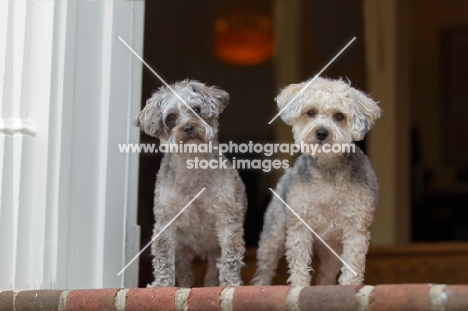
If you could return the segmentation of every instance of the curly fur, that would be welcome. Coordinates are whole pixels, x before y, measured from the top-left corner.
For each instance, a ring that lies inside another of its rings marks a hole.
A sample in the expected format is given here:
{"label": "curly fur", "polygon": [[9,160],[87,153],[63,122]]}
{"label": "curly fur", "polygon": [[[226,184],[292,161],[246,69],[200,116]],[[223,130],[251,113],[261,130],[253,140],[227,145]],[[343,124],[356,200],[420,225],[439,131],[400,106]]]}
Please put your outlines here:
{"label": "curly fur", "polygon": [[[207,188],[152,244],[153,265],[155,281],[148,287],[165,286],[174,286],[177,282],[180,287],[191,287],[194,281],[191,263],[195,256],[207,257],[208,267],[205,279],[205,286],[234,286],[241,285],[240,271],[243,266],[243,258],[245,251],[243,236],[243,224],[247,205],[244,186],[235,168],[208,170],[187,168],[187,160],[196,158],[203,159],[218,159],[217,154],[203,153],[198,154],[186,153],[166,153],[163,158],[156,182],[154,202],[155,225],[153,234],[155,235],[203,188]],[[142,111],[135,118],[134,124],[150,135],[157,137],[163,142],[176,143],[206,143],[210,141],[217,144],[218,116],[228,105],[229,96],[225,91],[213,86],[209,87],[197,81],[185,80],[171,86],[186,102],[193,109],[200,109],[199,115],[206,123],[202,122],[189,108],[166,87],[162,87],[153,94]],[[193,126],[193,133],[188,133],[183,130],[188,126]]]}
{"label": "curly fur", "polygon": [[[354,275],[347,267],[341,267],[341,263],[275,196],[271,201],[266,212],[257,255],[257,269],[251,284],[260,285],[269,285],[275,273],[278,260],[286,253],[290,275],[288,282],[295,286],[309,286],[311,279],[311,263],[314,249],[321,262],[315,284],[335,284],[340,267],[342,271],[338,284],[359,284],[363,282],[365,263],[370,237],[370,230],[378,200],[378,183],[374,172],[368,159],[356,145],[356,152],[303,154],[297,159],[293,167],[287,170],[278,183],[275,191],[343,258],[358,274]],[[355,89],[342,80],[319,78],[293,102],[287,108],[281,116],[284,122],[291,126],[296,143],[305,142],[311,144],[353,143],[364,138],[381,114],[378,104],[365,94]],[[291,85],[282,90],[276,99],[280,110],[285,107],[303,87],[307,82]],[[327,139],[320,139],[317,131],[325,129],[328,133]],[[337,114],[341,114],[342,118],[338,119]],[[307,114],[313,110],[315,114]]]}

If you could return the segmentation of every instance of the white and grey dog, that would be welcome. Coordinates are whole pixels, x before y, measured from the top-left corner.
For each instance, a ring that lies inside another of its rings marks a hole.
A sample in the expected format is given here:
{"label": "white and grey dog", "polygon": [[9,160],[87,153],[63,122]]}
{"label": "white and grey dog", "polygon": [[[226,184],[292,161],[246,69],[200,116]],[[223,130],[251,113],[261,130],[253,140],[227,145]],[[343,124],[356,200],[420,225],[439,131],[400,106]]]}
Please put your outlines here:
{"label": "white and grey dog", "polygon": [[[370,227],[373,221],[374,211],[378,202],[378,185],[375,174],[368,159],[354,142],[362,140],[381,114],[381,110],[376,102],[344,81],[318,78],[288,106],[281,116],[284,122],[291,126],[296,143],[316,144],[321,148],[314,154],[303,153],[296,161],[293,167],[287,170],[278,183],[276,191],[301,218],[340,255],[345,262],[350,265],[357,275],[344,266],[338,284],[359,284],[363,282],[366,256],[370,238]],[[311,264],[314,246],[320,261],[316,284],[335,284],[341,263],[311,232],[297,217],[290,212],[278,198],[274,196],[267,209],[257,255],[257,270],[251,283],[258,285],[269,285],[275,272],[278,261],[285,253],[289,266],[290,277],[288,281],[294,286],[309,286],[311,279]],[[281,91],[276,99],[279,109],[285,107],[308,82],[290,85]],[[355,152],[326,152],[332,144],[350,144],[355,147]],[[327,149],[322,148],[328,143]]]}
{"label": "white and grey dog", "polygon": [[[180,287],[192,287],[194,279],[191,264],[195,256],[206,257],[209,262],[204,282],[205,286],[237,286],[242,284],[240,275],[245,249],[243,238],[243,225],[247,204],[244,186],[237,171],[231,167],[224,169],[215,169],[187,168],[187,161],[195,158],[211,160],[220,159],[216,153],[178,153],[165,153],[157,177],[154,201],[155,226],[153,236],[159,233],[192,198],[204,188],[207,188],[152,244],[153,263],[155,280],[150,286],[174,286],[176,279]],[[209,87],[197,81],[185,80],[170,86],[191,107],[193,112],[167,87],[161,87],[147,101],[146,106],[136,117],[133,123],[149,135],[160,138],[161,143],[189,144],[198,144],[211,142],[217,145],[218,116],[227,107],[229,100],[229,94],[214,86]],[[201,117],[206,123],[202,122],[197,116]]]}

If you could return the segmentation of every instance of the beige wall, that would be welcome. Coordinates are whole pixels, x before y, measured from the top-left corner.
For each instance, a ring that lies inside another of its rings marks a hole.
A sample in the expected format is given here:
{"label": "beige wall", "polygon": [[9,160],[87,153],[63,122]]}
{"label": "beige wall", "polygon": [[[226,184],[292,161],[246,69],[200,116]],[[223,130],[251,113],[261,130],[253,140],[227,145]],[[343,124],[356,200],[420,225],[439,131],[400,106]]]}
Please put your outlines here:
{"label": "beige wall", "polygon": [[368,154],[375,170],[380,184],[380,202],[377,210],[372,232],[372,244],[391,244],[409,241],[409,139],[410,131],[409,123],[408,76],[408,59],[406,29],[405,24],[407,9],[403,0],[366,0],[364,9],[365,19],[367,90],[379,101],[383,111],[383,117],[377,123],[368,138]]}
{"label": "beige wall", "polygon": [[[276,70],[276,82],[277,90],[287,85],[301,81],[301,27],[302,7],[301,0],[293,0],[289,1],[275,1],[274,9],[274,13],[276,40],[275,66]],[[293,142],[291,127],[286,125],[279,116],[270,126],[274,127],[275,140],[279,142]],[[281,170],[275,170],[275,180],[270,182],[270,187],[274,187],[277,179],[279,179],[284,172]],[[293,165],[293,157],[283,154],[276,156],[280,159],[288,159],[290,164]],[[277,109],[274,110],[276,115]]]}

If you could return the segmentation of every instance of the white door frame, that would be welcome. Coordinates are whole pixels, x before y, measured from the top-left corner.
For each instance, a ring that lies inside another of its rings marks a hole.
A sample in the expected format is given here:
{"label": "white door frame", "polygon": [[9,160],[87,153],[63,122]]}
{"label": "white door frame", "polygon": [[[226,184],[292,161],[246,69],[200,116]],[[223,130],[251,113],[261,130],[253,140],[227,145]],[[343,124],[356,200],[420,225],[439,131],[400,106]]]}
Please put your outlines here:
{"label": "white door frame", "polygon": [[0,2],[0,74],[4,82],[0,86],[0,250],[0,289],[64,289],[137,286],[138,266],[137,260],[118,278],[117,273],[139,250],[139,228],[137,224],[138,154],[121,154],[118,148],[118,143],[138,143],[139,131],[131,126],[131,120],[140,108],[142,65],[118,39],[121,35],[139,54],[143,51],[144,1],[114,0],[99,1],[89,0],[5,0]]}

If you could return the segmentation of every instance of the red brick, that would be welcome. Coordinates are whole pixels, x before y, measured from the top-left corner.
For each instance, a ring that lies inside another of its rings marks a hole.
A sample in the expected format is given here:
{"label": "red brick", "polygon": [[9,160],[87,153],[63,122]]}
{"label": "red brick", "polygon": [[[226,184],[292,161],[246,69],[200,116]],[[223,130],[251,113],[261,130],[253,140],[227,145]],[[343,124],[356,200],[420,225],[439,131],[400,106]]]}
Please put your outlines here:
{"label": "red brick", "polygon": [[220,295],[224,287],[207,287],[205,288],[193,288],[190,293],[188,299],[188,311],[199,311],[197,310],[206,311],[216,311],[221,309],[220,300]]}
{"label": "red brick", "polygon": [[236,287],[235,290],[233,300],[233,307],[234,311],[238,310],[241,311],[249,310],[264,311],[283,310],[287,310],[286,299],[290,286],[269,286],[265,287],[261,286],[244,286],[242,287]]}
{"label": "red brick", "polygon": [[442,299],[446,311],[464,310],[468,310],[468,285],[448,285],[443,292],[442,296],[446,295],[446,299]]}
{"label": "red brick", "polygon": [[129,289],[126,295],[126,311],[148,311],[152,310],[165,311],[175,311],[175,306],[174,301],[175,293],[178,288],[170,287],[163,287],[159,288],[143,288]]}
{"label": "red brick", "polygon": [[393,311],[395,310],[404,311],[421,310],[419,311],[429,310],[429,293],[430,287],[426,284],[394,284],[390,285],[376,285],[369,298],[369,310],[372,311]]}
{"label": "red brick", "polygon": [[14,309],[13,304],[13,300],[14,292],[12,291],[4,291],[0,292],[0,310],[5,311],[13,311]]}
{"label": "red brick", "polygon": [[66,304],[66,311],[85,310],[94,310],[111,311],[115,311],[115,297],[119,289],[91,289],[89,290],[74,290],[69,293],[67,297]]}
{"label": "red brick", "polygon": [[15,303],[15,308],[18,310],[22,310],[26,311],[33,310],[57,310],[59,305],[60,296],[63,291],[59,290],[32,290],[30,291],[23,291],[19,292],[16,296]]}
{"label": "red brick", "polygon": [[330,286],[318,286],[306,287],[302,289],[299,300],[300,310],[317,310],[326,311],[330,310],[343,311],[354,311],[356,308],[355,295],[362,286],[361,285],[355,286],[342,286],[332,285]]}

